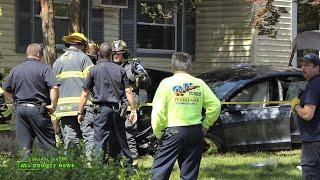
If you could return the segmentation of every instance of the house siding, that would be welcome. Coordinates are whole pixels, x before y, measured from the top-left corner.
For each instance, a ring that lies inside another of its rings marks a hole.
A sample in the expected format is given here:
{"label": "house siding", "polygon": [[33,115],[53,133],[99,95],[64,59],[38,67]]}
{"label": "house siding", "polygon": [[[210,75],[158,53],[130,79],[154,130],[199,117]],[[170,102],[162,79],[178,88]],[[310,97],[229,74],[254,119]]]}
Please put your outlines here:
{"label": "house siding", "polygon": [[[1,61],[0,67],[6,67],[11,68],[23,61],[25,57],[25,53],[16,53],[15,48],[15,44],[16,40],[15,35],[15,0],[0,0],[0,6],[2,9],[3,16],[0,16],[0,32],[3,34],[0,38],[0,47],[2,50],[3,59]],[[104,41],[110,42],[119,37],[120,27],[119,23],[120,21],[119,9],[115,8],[104,8]],[[94,0],[92,6],[94,8],[98,7],[102,8],[101,7],[98,0]]]}
{"label": "house siding", "polygon": [[92,3],[92,7],[95,8],[103,8],[104,10],[104,40],[109,43],[110,43],[116,39],[118,39],[120,35],[120,10],[119,8],[101,7],[100,2],[100,0],[93,0]]}
{"label": "house siding", "polygon": [[215,69],[220,67],[231,66],[240,63],[266,64],[271,65],[277,64],[286,65],[290,56],[291,42],[291,0],[275,0],[274,5],[278,7],[284,7],[290,12],[286,14],[283,14],[279,20],[280,21],[275,28],[278,32],[277,39],[273,39],[266,36],[257,36],[258,31],[252,28],[252,22],[249,22],[249,12],[252,4],[244,0],[230,0],[226,1],[220,0],[204,0],[202,5],[199,9],[200,13],[197,15],[196,30],[196,58],[194,70],[194,73],[197,74]]}
{"label": "house siding", "polygon": [[16,42],[15,35],[15,1],[13,0],[1,0],[0,5],[3,14],[0,18],[0,33],[1,31],[2,35],[0,38],[0,47],[2,51],[3,59],[1,59],[1,62],[0,67],[7,67],[11,68],[13,67],[24,60],[25,54],[21,53],[16,53],[15,50],[15,40]]}
{"label": "house siding", "polygon": [[253,32],[251,24],[247,22],[248,16],[246,15],[251,4],[243,0],[230,0],[226,1],[220,0],[204,0],[197,15],[196,24],[196,58],[194,69],[194,73],[197,74],[209,71],[218,68],[232,65],[238,63],[250,63],[252,52],[252,42]]}
{"label": "house siding", "polygon": [[[203,4],[199,9],[200,13],[197,14],[196,27],[196,38],[195,63],[192,73],[197,74],[217,68],[234,65],[240,63],[248,63],[276,65],[287,65],[291,49],[291,0],[275,0],[274,5],[280,7],[284,7],[290,12],[281,16],[280,21],[275,28],[278,32],[277,40],[264,36],[257,36],[257,31],[252,28],[252,24],[248,23],[248,14],[251,4],[245,0],[203,0]],[[3,14],[0,18],[0,32],[3,34],[0,38],[0,46],[3,56],[1,67],[7,67],[11,68],[24,60],[25,53],[16,53],[15,48],[15,1],[9,0],[1,0],[0,4]],[[119,9],[115,8],[104,7],[104,40],[110,43],[120,37],[120,13]],[[170,58],[145,57],[137,57],[145,67],[167,71],[171,71],[171,62]],[[95,8],[100,7],[100,0],[93,0],[92,5]]]}
{"label": "house siding", "polygon": [[291,52],[291,37],[292,33],[291,24],[291,16],[292,18],[291,9],[291,0],[275,0],[273,4],[277,7],[285,7],[288,13],[282,15],[279,19],[279,23],[274,27],[278,32],[276,39],[273,39],[266,36],[259,36],[255,35],[254,58],[253,62],[257,64],[276,65],[280,65],[287,66],[288,64]]}

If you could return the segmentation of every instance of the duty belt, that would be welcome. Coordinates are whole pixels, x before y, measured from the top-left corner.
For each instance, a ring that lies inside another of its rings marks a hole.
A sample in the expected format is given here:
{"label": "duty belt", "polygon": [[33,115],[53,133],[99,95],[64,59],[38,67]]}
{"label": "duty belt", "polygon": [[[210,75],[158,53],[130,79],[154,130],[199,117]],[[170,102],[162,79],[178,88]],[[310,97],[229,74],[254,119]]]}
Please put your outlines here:
{"label": "duty belt", "polygon": [[119,106],[119,104],[117,103],[95,103],[94,105],[102,106],[106,106],[110,107]]}
{"label": "duty belt", "polygon": [[17,106],[23,106],[36,108],[40,108],[40,105],[38,105],[27,103],[20,103],[22,104],[17,104]]}

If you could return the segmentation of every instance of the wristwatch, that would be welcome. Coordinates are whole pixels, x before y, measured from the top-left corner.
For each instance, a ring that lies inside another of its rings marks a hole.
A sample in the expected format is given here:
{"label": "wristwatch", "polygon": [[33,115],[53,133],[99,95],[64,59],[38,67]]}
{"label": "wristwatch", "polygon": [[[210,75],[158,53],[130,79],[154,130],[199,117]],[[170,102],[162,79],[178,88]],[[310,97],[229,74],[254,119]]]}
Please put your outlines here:
{"label": "wristwatch", "polygon": [[77,116],[82,115],[84,115],[83,111],[82,113],[78,112],[77,115]]}

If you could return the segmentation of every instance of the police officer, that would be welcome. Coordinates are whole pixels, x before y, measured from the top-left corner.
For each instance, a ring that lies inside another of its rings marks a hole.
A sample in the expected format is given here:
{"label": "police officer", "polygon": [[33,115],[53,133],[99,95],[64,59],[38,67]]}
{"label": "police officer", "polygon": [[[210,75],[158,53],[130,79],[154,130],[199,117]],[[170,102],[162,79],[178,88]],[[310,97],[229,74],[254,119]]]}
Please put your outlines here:
{"label": "police officer", "polygon": [[[144,89],[148,88],[151,84],[151,80],[147,72],[139,62],[135,59],[129,61],[128,58],[130,54],[125,42],[121,40],[117,40],[112,43],[112,47],[113,61],[114,62],[121,65],[125,70],[127,76],[129,80],[130,86],[132,89],[137,100],[137,98],[139,88]],[[132,154],[132,156],[135,160],[138,156],[137,146],[136,143],[137,125],[136,123],[132,123],[127,119],[125,124],[126,130],[126,135],[128,142],[129,147]],[[136,165],[138,161],[134,161],[134,165]]]}
{"label": "police officer", "polygon": [[64,36],[62,39],[66,44],[67,50],[57,59],[53,65],[53,69],[59,82],[61,83],[60,90],[60,94],[57,107],[56,117],[60,119],[62,127],[65,146],[66,151],[72,149],[77,150],[81,138],[84,137],[86,156],[87,160],[91,160],[92,153],[94,145],[92,121],[93,121],[93,117],[92,110],[89,106],[90,102],[86,108],[90,108],[86,112],[84,122],[80,125],[77,120],[77,114],[79,106],[83,82],[93,64],[89,57],[84,53],[88,46],[88,39],[81,33],[74,33],[68,36]]}
{"label": "police officer", "polygon": [[40,62],[42,53],[42,47],[38,44],[33,43],[28,45],[26,53],[27,57],[24,62],[12,69],[6,80],[3,82],[3,88],[7,93],[8,97],[12,96],[14,101],[16,114],[15,126],[16,128],[16,136],[24,159],[31,155],[33,142],[36,136],[39,141],[40,147],[44,153],[54,153],[56,148],[54,130],[49,115],[55,111],[59,94],[59,85],[50,67]]}
{"label": "police officer", "polygon": [[[158,180],[165,179],[169,179],[174,164],[177,159],[180,169],[180,175],[181,179],[186,179],[190,180],[197,179],[202,153],[201,148],[201,144],[203,137],[207,130],[219,116],[221,106],[220,102],[207,85],[203,81],[188,74],[187,71],[191,68],[192,62],[190,54],[178,52],[172,55],[172,67],[174,75],[161,81],[153,100],[153,105],[151,121],[154,134],[160,141],[154,159],[152,170],[152,179]],[[202,122],[202,108],[206,109],[205,118]]]}
{"label": "police officer", "polygon": [[300,135],[302,142],[302,150],[301,163],[303,175],[303,179],[309,180],[313,179],[316,180],[320,179],[320,92],[320,60],[318,56],[310,52],[301,59],[301,68],[303,72],[304,77],[309,81],[304,91],[301,96],[301,99],[293,99],[292,103],[292,110],[298,115],[297,119],[298,125],[300,131]]}
{"label": "police officer", "polygon": [[97,64],[98,58],[98,54],[99,48],[97,44],[93,41],[89,41],[88,45],[88,49],[87,49],[86,53],[89,57],[95,66],[96,62]]}
{"label": "police officer", "polygon": [[9,107],[5,102],[5,98],[3,92],[4,94],[4,90],[0,87],[0,124],[7,124],[7,120],[8,122],[11,118],[12,114],[12,107]]}
{"label": "police officer", "polygon": [[115,159],[120,153],[120,148],[129,162],[132,162],[132,158],[126,140],[124,127],[125,121],[120,117],[119,104],[119,99],[122,100],[126,96],[131,107],[130,120],[134,123],[137,119],[136,108],[134,101],[134,97],[130,88],[129,87],[129,82],[126,76],[124,69],[120,66],[111,62],[110,58],[111,54],[111,50],[110,45],[106,43],[101,43],[99,53],[101,58],[101,62],[94,66],[90,71],[90,73],[85,82],[83,88],[84,88],[81,97],[78,115],[78,121],[81,122],[83,118],[83,109],[89,95],[90,90],[93,95],[92,101],[95,105],[96,109],[94,119],[94,130],[95,148],[100,155],[104,156],[107,151],[107,145],[109,145],[109,155]]}

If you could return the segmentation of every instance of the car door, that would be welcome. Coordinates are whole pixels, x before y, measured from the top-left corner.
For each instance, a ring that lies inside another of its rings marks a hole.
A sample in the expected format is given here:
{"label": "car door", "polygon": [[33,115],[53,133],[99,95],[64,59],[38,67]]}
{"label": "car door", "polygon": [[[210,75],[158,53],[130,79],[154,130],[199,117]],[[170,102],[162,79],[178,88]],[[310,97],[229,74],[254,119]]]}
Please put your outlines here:
{"label": "car door", "polygon": [[[220,117],[223,125],[224,134],[226,145],[230,149],[241,149],[245,150],[279,148],[290,148],[290,109],[284,108],[282,106],[263,103],[262,102],[273,100],[277,100],[279,96],[278,86],[276,82],[273,78],[255,81],[249,86],[239,91],[231,100],[232,102],[241,102],[235,105],[231,105],[222,112]],[[243,102],[260,102],[257,104],[239,104]]]}
{"label": "car door", "polygon": [[[280,87],[281,94],[283,98],[283,100],[287,101],[291,101],[293,98],[300,97],[307,84],[307,80],[301,76],[302,77],[282,77],[278,78],[278,80],[281,86]],[[295,114],[291,113],[290,116],[290,126],[291,142],[294,143],[299,143],[301,142],[300,137],[300,133],[296,121],[297,119]],[[285,108],[290,109],[290,105],[287,105],[283,104],[282,106]]]}

